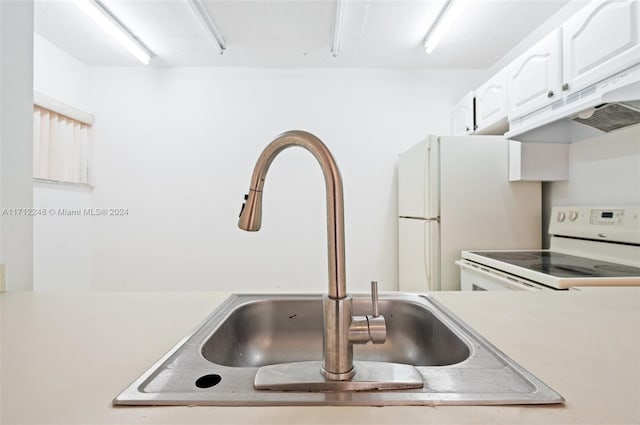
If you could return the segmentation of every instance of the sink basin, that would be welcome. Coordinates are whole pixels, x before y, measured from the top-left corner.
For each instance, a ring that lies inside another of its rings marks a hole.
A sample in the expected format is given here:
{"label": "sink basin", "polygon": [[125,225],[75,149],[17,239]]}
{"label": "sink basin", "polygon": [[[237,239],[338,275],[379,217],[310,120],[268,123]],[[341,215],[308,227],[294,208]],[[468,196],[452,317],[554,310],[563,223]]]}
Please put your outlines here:
{"label": "sink basin", "polygon": [[[317,392],[258,390],[254,389],[254,379],[260,367],[285,363],[320,361],[322,354],[322,295],[233,295],[214,311],[196,331],[184,339],[116,398],[113,405],[421,405],[444,404],[528,404],[563,403],[562,397],[489,343],[430,297],[406,294],[394,294],[381,297],[379,307],[387,322],[387,341],[380,345],[354,345],[355,363],[371,361],[413,365],[425,381],[422,388],[398,390]],[[366,315],[371,308],[368,296],[354,296],[353,310],[356,315]]]}
{"label": "sink basin", "polygon": [[[320,360],[322,355],[322,305],[319,299],[272,299],[244,304],[232,311],[222,324],[206,339],[202,347],[202,356],[213,363],[233,367],[259,367],[273,364]],[[354,345],[354,360],[391,362],[422,366],[443,366],[462,362],[470,356],[470,347],[431,312],[418,304],[396,299],[388,299],[379,301],[380,314],[386,317],[387,337],[385,344]],[[370,300],[356,299],[353,305],[355,315],[366,315],[370,310]]]}

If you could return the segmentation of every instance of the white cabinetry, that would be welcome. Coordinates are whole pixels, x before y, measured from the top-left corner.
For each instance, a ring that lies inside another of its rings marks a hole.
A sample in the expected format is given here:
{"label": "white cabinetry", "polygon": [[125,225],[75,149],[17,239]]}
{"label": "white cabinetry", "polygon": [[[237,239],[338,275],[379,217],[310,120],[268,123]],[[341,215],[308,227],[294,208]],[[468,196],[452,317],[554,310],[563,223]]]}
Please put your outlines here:
{"label": "white cabinetry", "polygon": [[557,29],[550,34],[514,61],[508,67],[509,121],[554,103],[562,97],[562,84],[561,80],[562,70],[561,43],[561,29]]}
{"label": "white cabinetry", "polygon": [[475,92],[475,97],[476,101],[475,106],[476,130],[476,134],[497,134],[502,135],[508,129],[507,112],[507,69],[504,68],[481,86]]}
{"label": "white cabinetry", "polygon": [[454,106],[453,115],[453,130],[452,132],[455,136],[472,134],[474,131],[474,92],[469,92]]}
{"label": "white cabinetry", "polygon": [[569,20],[562,27],[563,49],[563,89],[570,93],[576,92],[619,72],[624,70],[640,61],[640,3],[636,0],[597,0],[592,2]]}

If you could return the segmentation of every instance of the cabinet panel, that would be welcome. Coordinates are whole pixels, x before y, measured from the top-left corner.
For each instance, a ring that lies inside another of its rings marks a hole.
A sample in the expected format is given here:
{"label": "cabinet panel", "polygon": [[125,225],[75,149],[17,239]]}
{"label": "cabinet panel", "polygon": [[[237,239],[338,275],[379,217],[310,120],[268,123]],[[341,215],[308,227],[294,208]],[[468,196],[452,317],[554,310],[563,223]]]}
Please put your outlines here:
{"label": "cabinet panel", "polygon": [[514,61],[508,66],[509,120],[516,118],[551,104],[562,98],[561,84],[562,68],[560,28],[550,34]]}
{"label": "cabinet panel", "polygon": [[563,25],[563,76],[564,88],[569,92],[575,92],[600,81],[633,65],[640,62],[640,3],[635,0],[598,0],[591,3]]}
{"label": "cabinet panel", "polygon": [[454,106],[453,115],[453,135],[461,135],[472,134],[474,130],[474,92],[469,92]]}
{"label": "cabinet panel", "polygon": [[[507,108],[507,72],[505,68],[481,86],[475,91],[476,105],[475,111],[476,117],[477,133],[484,134],[486,130],[499,126],[501,130],[506,130]],[[503,134],[503,132],[497,131],[498,134]]]}
{"label": "cabinet panel", "polygon": [[561,143],[523,143],[516,141],[509,141],[509,181],[566,181],[569,177],[569,144]]}

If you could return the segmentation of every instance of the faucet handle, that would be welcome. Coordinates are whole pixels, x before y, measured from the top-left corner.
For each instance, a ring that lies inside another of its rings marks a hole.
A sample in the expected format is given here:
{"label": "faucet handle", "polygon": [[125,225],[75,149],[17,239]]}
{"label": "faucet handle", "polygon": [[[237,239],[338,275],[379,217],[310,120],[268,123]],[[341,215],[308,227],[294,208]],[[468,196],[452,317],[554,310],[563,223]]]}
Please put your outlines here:
{"label": "faucet handle", "polygon": [[369,342],[376,344],[381,344],[385,342],[386,338],[386,322],[384,316],[379,315],[378,302],[378,288],[377,281],[371,281],[372,315],[360,316],[355,316],[351,317],[351,322],[349,326],[349,334],[348,339],[351,344],[365,344]]}
{"label": "faucet handle", "polygon": [[378,301],[378,281],[371,281],[372,314],[372,316],[366,316],[370,341],[376,344],[381,344],[385,342],[386,338],[386,321],[384,317],[379,314]]}
{"label": "faucet handle", "polygon": [[379,316],[378,303],[378,282],[376,281],[371,281],[371,293],[373,312],[372,314],[374,318],[375,317]]}

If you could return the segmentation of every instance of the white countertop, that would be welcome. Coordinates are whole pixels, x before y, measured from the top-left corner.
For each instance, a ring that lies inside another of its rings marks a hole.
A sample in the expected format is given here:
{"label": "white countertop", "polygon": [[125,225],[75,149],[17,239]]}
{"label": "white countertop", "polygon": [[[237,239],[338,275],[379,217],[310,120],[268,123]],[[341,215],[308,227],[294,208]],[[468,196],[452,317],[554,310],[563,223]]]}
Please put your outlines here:
{"label": "white countertop", "polygon": [[0,345],[0,424],[8,424],[275,424],[433,424],[437,423],[496,424],[640,424],[640,287],[579,292],[442,292],[433,295],[496,346],[566,398],[565,406],[467,406],[399,407],[111,407],[111,400],[123,389],[208,315],[229,294],[220,292],[24,293],[0,293],[1,324]]}

